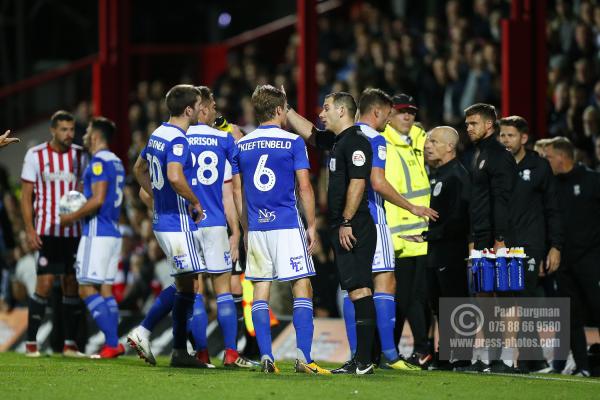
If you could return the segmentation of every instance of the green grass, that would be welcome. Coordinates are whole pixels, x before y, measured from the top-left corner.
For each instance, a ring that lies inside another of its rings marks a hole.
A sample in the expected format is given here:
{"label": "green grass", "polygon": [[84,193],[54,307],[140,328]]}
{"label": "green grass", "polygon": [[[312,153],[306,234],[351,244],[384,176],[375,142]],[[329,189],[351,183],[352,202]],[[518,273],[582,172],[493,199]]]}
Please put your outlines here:
{"label": "green grass", "polygon": [[265,375],[258,372],[225,370],[221,368],[214,370],[169,369],[167,357],[159,357],[157,367],[151,367],[131,356],[110,360],[69,359],[58,356],[30,359],[15,353],[0,353],[0,400],[30,399],[77,399],[129,400],[144,399],[241,399],[249,400],[282,399],[326,400],[333,399],[408,399],[412,398],[433,399],[511,399],[516,397],[526,399],[599,399],[600,380],[553,375],[521,376],[479,375],[436,371],[410,372],[377,370],[374,376],[312,376],[293,373],[293,364],[289,362],[279,362],[281,375]]}

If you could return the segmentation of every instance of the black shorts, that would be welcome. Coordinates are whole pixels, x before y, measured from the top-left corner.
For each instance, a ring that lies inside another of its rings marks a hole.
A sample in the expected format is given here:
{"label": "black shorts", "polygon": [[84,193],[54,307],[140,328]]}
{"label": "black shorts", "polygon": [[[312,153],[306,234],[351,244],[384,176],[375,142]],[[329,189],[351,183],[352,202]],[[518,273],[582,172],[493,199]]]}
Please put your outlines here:
{"label": "black shorts", "polygon": [[232,268],[232,275],[240,275],[244,273],[246,268],[246,253],[244,245],[244,238],[243,240],[244,235],[242,233],[240,240],[240,242],[238,248],[239,249],[238,254],[239,254],[237,262],[233,263]]}
{"label": "black shorts", "polygon": [[42,245],[37,261],[37,275],[51,274],[56,275],[64,275],[75,274],[74,268],[80,237],[72,238],[45,236],[41,236]]}
{"label": "black shorts", "polygon": [[339,226],[331,230],[331,243],[334,251],[335,261],[339,275],[341,288],[344,290],[350,291],[361,288],[369,288],[373,290],[372,266],[377,242],[377,237],[376,228],[369,214],[365,217],[355,218],[352,223],[353,234],[357,240],[353,248],[349,251],[345,250],[341,245],[339,239]]}

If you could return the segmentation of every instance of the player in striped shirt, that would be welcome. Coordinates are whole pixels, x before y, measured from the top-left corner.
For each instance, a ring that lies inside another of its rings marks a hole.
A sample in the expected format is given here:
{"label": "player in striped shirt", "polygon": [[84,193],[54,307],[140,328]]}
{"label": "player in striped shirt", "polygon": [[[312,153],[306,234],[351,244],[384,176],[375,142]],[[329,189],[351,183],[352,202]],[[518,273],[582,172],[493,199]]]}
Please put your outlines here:
{"label": "player in striped shirt", "polygon": [[73,116],[65,111],[58,111],[51,117],[50,124],[51,140],[30,148],[26,153],[21,176],[22,184],[21,208],[28,241],[31,248],[38,251],[36,289],[28,304],[29,308],[26,348],[26,355],[30,357],[40,357],[37,342],[37,332],[44,317],[48,299],[55,277],[60,277],[63,291],[63,309],[65,337],[63,352],[65,356],[83,357],[75,345],[76,329],[81,311],[74,266],[81,229],[81,223],[76,223],[68,227],[60,225],[59,214],[59,200],[65,193],[78,188],[87,159],[82,147],[72,143],[75,130],[75,121]]}

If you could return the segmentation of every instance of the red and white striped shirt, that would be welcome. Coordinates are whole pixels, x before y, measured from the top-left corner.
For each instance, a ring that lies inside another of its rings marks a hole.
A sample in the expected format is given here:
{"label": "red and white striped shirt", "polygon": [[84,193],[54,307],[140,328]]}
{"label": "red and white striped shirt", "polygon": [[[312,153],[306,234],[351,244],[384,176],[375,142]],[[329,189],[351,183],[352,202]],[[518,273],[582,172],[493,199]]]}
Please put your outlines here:
{"label": "red and white striped shirt", "polygon": [[34,224],[38,235],[61,237],[79,237],[81,233],[81,222],[68,227],[61,227],[59,216],[59,199],[70,190],[76,190],[88,161],[87,156],[81,146],[72,144],[69,150],[62,153],[53,150],[48,142],[46,142],[29,149],[25,156],[21,177],[23,181],[33,183],[34,187]]}

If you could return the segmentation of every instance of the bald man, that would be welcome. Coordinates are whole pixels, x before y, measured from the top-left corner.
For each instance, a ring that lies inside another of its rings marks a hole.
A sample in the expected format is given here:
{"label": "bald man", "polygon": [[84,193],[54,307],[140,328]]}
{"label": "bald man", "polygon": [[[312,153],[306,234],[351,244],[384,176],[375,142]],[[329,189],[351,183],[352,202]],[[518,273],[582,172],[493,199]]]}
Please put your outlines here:
{"label": "bald man", "polygon": [[[453,127],[441,126],[435,128],[429,132],[424,148],[425,160],[432,169],[430,174],[431,194],[431,207],[439,212],[438,220],[429,222],[428,231],[422,233],[422,239],[428,241],[429,247],[427,258],[427,274],[428,298],[432,309],[437,318],[439,310],[439,301],[441,297],[468,297],[466,258],[468,254],[469,219],[470,177],[468,172],[456,157],[457,147],[459,140],[458,132]],[[452,363],[439,361],[439,353],[435,352],[434,365],[441,369],[449,369],[462,366],[461,362]]]}

